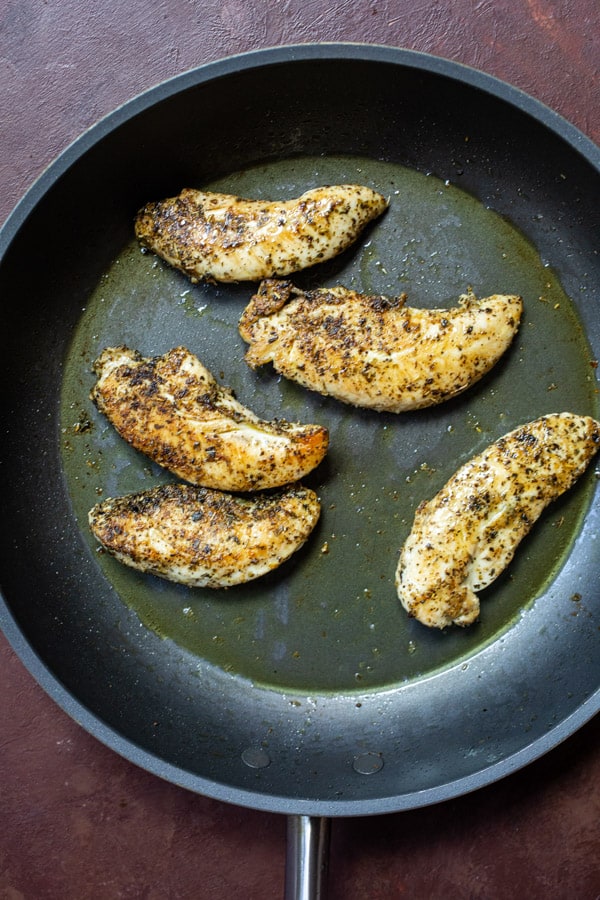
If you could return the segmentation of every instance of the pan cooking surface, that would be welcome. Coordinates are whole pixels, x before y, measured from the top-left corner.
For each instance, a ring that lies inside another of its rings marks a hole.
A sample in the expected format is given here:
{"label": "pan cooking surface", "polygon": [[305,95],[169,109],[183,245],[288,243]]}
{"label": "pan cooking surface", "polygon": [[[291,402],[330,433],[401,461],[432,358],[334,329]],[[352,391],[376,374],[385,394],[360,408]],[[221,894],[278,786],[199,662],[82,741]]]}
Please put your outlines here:
{"label": "pan cooking surface", "polygon": [[490,642],[510,638],[510,628],[535,602],[552,606],[546,615],[553,621],[582,608],[569,595],[547,600],[543,593],[567,557],[590,500],[594,467],[566,497],[553,504],[522,545],[507,572],[482,594],[481,622],[469,628],[436,632],[408,619],[397,599],[393,581],[398,554],[419,502],[433,495],[462,463],[513,427],[545,413],[565,410],[596,415],[590,350],[574,307],[554,272],[518,228],[460,188],[460,175],[453,183],[399,165],[362,158],[304,156],[235,172],[207,187],[249,197],[287,198],[324,183],[361,182],[391,197],[390,210],[343,257],[294,277],[297,284],[310,287],[340,283],[360,291],[396,295],[406,291],[411,306],[451,306],[470,286],[478,296],[514,292],[524,296],[524,318],[512,348],[484,380],[457,399],[436,408],[397,416],[358,410],[308,392],[280,378],[269,367],[253,374],[243,360],[245,346],[237,331],[238,317],[253,292],[253,285],[195,285],[130,240],[88,297],[65,366],[62,402],[62,457],[74,510],[90,547],[96,544],[87,530],[87,511],[99,498],[144,489],[173,478],[127,446],[89,400],[92,362],[105,346],[126,344],[150,356],[184,343],[246,404],[263,417],[324,423],[331,432],[331,448],[324,464],[305,481],[322,497],[322,519],[305,548],[279,570],[249,585],[225,591],[189,589],[129,570],[105,554],[96,556],[103,574],[147,627],[213,665],[269,687],[301,692],[356,691],[403,684],[468,659]]}

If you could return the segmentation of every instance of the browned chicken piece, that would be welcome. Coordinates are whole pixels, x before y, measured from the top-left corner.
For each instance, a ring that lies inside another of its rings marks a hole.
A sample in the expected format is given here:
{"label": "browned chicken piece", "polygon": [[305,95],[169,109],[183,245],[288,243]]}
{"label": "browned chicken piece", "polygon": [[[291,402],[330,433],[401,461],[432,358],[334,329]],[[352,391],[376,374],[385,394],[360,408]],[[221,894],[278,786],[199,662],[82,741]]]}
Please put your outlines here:
{"label": "browned chicken piece", "polygon": [[467,626],[477,619],[480,607],[477,592],[491,584],[509,564],[520,542],[530,530],[548,504],[570,488],[583,472],[600,447],[600,423],[587,416],[561,413],[544,416],[520,427],[493,443],[482,453],[463,465],[432,499],[418,505],[412,529],[402,549],[396,575],[397,594],[408,613],[427,626],[442,628],[452,624]]}
{"label": "browned chicken piece", "polygon": [[507,349],[517,331],[522,313],[522,301],[519,296],[496,294],[480,300],[470,293],[461,297],[458,306],[450,309],[424,309],[405,306],[406,297],[390,298],[361,294],[343,287],[326,288],[303,292],[295,288],[290,281],[265,280],[241,316],[240,335],[251,345],[246,354],[246,362],[253,368],[271,362],[276,370],[286,377],[310,389],[356,406],[397,413],[438,404],[464,391],[489,371]]}
{"label": "browned chicken piece", "polygon": [[290,423],[283,420],[263,421],[236,400],[229,390],[217,384],[213,376],[191,352],[183,347],[175,348],[161,356],[146,359],[138,352],[125,347],[106,348],[93,365],[98,379],[91,393],[92,399],[126,441],[160,465],[189,482],[222,490],[245,491],[272,488],[297,481],[320,463],[328,449],[328,430],[320,425]]}
{"label": "browned chicken piece", "polygon": [[272,493],[243,497],[186,484],[167,484],[142,492],[102,501],[89,512],[90,529],[106,550],[127,566],[191,587],[228,587],[253,580],[279,566],[304,544],[319,519],[320,505],[315,492],[298,485],[291,485]]}
{"label": "browned chicken piece", "polygon": [[351,245],[366,225],[384,211],[389,203],[384,197],[369,188],[358,185],[345,184],[315,188],[290,201],[272,201],[244,199],[233,195],[185,189],[177,196],[162,201],[149,203],[139,212],[135,222],[135,233],[141,243],[196,282],[203,279],[222,282],[257,281],[268,277],[287,275],[332,258]]}

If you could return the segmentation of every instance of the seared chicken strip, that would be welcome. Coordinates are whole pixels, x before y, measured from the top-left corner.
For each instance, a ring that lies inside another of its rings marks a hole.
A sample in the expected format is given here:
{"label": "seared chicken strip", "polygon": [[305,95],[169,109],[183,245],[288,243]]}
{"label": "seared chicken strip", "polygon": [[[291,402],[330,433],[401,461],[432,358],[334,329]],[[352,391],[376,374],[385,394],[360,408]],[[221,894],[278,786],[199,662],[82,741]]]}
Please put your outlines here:
{"label": "seared chicken strip", "polygon": [[471,293],[462,297],[457,307],[449,309],[415,309],[405,305],[406,297],[390,298],[362,294],[340,287],[300,292],[288,281],[265,280],[245,310],[240,321],[240,334],[251,345],[246,354],[246,361],[253,369],[270,361],[278,372],[310,389],[356,406],[397,413],[437,404],[462,392],[487,373],[509,346],[518,327],[522,312],[522,300],[518,296],[496,294],[479,301]]}
{"label": "seared chicken strip", "polygon": [[160,465],[189,482],[223,490],[244,491],[276,487],[299,480],[322,461],[328,446],[328,430],[320,425],[302,425],[281,420],[263,421],[236,400],[229,390],[217,384],[213,376],[193,354],[183,347],[176,348],[161,356],[146,359],[138,352],[125,347],[106,348],[93,365],[99,378],[91,393],[92,399],[126,441]]}
{"label": "seared chicken strip", "polygon": [[600,447],[600,423],[590,417],[561,413],[544,416],[520,427],[498,440],[459,469],[438,494],[418,507],[412,529],[402,549],[396,575],[398,594],[404,608],[425,625],[442,628],[454,623],[463,626],[471,624],[479,615],[479,600],[476,593],[491,584],[509,564],[519,543],[530,530],[547,505],[573,485]]}
{"label": "seared chicken strip", "polygon": [[256,281],[277,275],[286,275],[332,258],[352,244],[366,225],[384,211],[389,203],[384,197],[369,188],[358,185],[346,184],[314,188],[294,200],[276,202],[244,199],[232,195],[185,189],[176,197],[148,204],[139,212],[135,222],[135,233],[141,243],[196,282],[203,279],[225,282]]}
{"label": "seared chicken strip", "polygon": [[192,587],[228,587],[255,579],[279,566],[304,544],[319,518],[320,505],[314,492],[299,485],[292,485],[273,493],[245,498],[191,485],[169,484],[138,493],[103,501],[90,511],[89,520],[92,531],[103,547],[125,565]]}

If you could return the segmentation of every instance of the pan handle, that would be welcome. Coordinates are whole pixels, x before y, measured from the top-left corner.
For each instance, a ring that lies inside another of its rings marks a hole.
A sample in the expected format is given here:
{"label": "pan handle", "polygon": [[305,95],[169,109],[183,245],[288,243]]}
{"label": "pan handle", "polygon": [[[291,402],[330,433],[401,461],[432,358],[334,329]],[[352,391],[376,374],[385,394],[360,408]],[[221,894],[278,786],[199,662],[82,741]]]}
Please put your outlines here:
{"label": "pan handle", "polygon": [[325,900],[330,837],[330,819],[301,815],[288,816],[287,825],[286,872],[285,877],[285,900]]}

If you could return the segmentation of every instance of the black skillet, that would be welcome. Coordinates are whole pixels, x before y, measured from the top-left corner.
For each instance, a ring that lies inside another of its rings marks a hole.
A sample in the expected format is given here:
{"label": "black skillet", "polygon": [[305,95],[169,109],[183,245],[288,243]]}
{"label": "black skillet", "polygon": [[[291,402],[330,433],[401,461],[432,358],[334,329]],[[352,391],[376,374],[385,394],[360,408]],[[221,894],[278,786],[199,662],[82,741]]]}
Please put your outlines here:
{"label": "black skillet", "polygon": [[[135,763],[179,785],[213,798],[289,815],[291,843],[287,890],[291,897],[320,891],[318,849],[325,847],[328,817],[376,814],[415,808],[470,792],[524,766],[562,741],[599,711],[600,628],[598,463],[542,518],[507,572],[482,595],[481,621],[468,629],[433,633],[406,617],[395,596],[392,575],[418,501],[433,494],[461,463],[515,425],[554,410],[599,415],[595,362],[600,355],[600,151],[573,127],[528,96],[479,72],[429,56],[375,46],[317,45],[279,48],[228,59],[182,75],[126,104],[81,137],[39,179],[13,213],[0,235],[0,286],[2,301],[2,627],[18,655],[49,694],[89,732]],[[177,193],[183,186],[210,186],[260,198],[292,197],[312,185],[359,180],[391,196],[390,210],[342,257],[296,278],[302,286],[342,283],[360,290],[409,295],[411,305],[448,306],[469,286],[477,293],[518,292],[524,296],[525,318],[514,345],[488,377],[458,399],[432,410],[394,417],[350,409],[246,366],[236,324],[252,287],[194,285],[134,244],[131,221],[142,203]],[[89,401],[92,361],[105,345],[125,343],[151,355],[185,343],[258,414],[325,423],[331,429],[331,452],[307,481],[322,496],[323,516],[309,543],[293,560],[261,581],[226,592],[193,591],[132,572],[99,552],[86,526],[87,511],[100,497],[142,489],[170,478],[119,440]]]}

